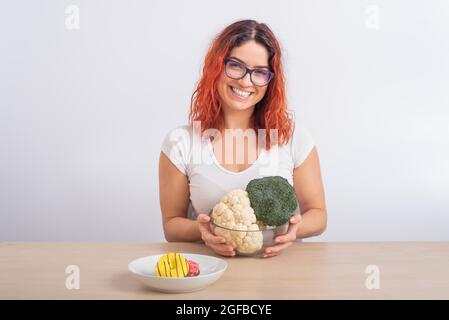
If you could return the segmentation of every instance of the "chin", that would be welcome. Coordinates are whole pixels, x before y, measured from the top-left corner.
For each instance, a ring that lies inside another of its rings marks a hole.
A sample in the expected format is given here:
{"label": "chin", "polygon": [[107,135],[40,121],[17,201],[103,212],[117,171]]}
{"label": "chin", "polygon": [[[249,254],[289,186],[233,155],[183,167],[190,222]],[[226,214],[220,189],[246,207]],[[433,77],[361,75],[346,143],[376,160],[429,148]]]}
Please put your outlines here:
{"label": "chin", "polygon": [[248,103],[240,103],[232,101],[227,104],[231,110],[241,111],[249,109],[252,107],[252,104]]}
{"label": "chin", "polygon": [[246,101],[238,101],[227,95],[225,101],[225,105],[228,106],[229,109],[237,111],[241,111],[249,109],[256,104],[257,100],[256,102],[255,99],[251,99],[251,98]]}

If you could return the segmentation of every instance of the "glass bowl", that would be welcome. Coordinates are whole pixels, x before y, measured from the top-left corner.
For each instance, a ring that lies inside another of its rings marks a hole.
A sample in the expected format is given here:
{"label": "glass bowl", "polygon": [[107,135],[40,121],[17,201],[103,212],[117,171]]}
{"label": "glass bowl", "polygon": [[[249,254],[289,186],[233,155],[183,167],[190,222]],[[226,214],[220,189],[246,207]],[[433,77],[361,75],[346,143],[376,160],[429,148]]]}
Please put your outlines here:
{"label": "glass bowl", "polygon": [[288,222],[283,225],[276,227],[267,227],[263,230],[240,230],[230,229],[219,225],[211,221],[210,224],[211,231],[217,236],[221,236],[225,238],[229,244],[231,244],[235,249],[237,255],[242,256],[255,256],[261,254],[265,248],[274,245],[276,237],[287,233],[289,224]]}

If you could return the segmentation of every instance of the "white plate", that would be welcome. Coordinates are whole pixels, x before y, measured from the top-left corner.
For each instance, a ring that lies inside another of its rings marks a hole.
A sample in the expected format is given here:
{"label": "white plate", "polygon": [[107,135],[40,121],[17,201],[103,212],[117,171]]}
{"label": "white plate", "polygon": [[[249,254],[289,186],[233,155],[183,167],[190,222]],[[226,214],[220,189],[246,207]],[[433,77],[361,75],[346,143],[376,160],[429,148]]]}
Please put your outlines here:
{"label": "white plate", "polygon": [[228,264],[225,260],[210,256],[197,254],[181,253],[183,255],[188,259],[197,262],[200,268],[200,274],[195,277],[174,278],[166,277],[159,277],[155,275],[154,268],[158,260],[163,254],[149,256],[137,259],[129,263],[128,268],[130,272],[134,275],[145,285],[155,290],[168,293],[181,293],[197,291],[206,287],[218,280],[226,270]]}

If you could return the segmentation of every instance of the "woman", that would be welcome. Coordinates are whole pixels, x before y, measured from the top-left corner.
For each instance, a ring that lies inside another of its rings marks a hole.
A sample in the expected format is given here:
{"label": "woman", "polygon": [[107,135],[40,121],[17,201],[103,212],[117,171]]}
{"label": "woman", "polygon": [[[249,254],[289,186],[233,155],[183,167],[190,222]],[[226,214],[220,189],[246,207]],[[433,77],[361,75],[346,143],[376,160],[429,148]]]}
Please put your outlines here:
{"label": "woman", "polygon": [[[208,213],[224,194],[235,189],[244,189],[251,179],[272,175],[284,176],[293,186],[298,200],[300,214],[293,215],[289,222],[289,230],[287,234],[276,238],[276,245],[265,249],[263,257],[270,257],[278,254],[295,240],[321,234],[326,229],[327,215],[324,193],[317,150],[308,131],[295,120],[294,113],[287,109],[280,45],[267,25],[253,20],[237,21],[227,27],[214,39],[206,56],[202,76],[192,97],[189,125],[179,127],[170,131],[163,142],[159,166],[160,200],[164,232],[167,241],[186,242],[202,241],[220,255],[233,256],[236,252],[224,239],[211,233]],[[240,137],[241,143],[234,143],[234,139]]]}

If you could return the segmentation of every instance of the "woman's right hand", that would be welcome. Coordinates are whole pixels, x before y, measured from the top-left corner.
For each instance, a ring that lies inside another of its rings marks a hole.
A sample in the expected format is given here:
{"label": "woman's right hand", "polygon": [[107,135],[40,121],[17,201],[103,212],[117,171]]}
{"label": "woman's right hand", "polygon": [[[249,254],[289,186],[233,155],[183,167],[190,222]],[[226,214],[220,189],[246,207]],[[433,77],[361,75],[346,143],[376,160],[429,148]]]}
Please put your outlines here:
{"label": "woman's right hand", "polygon": [[197,218],[200,234],[201,232],[201,237],[205,244],[212,249],[217,253],[224,256],[234,256],[235,254],[234,248],[226,242],[226,239],[221,236],[217,236],[213,234],[210,228],[209,221],[210,223],[210,216],[203,214],[199,214]]}

